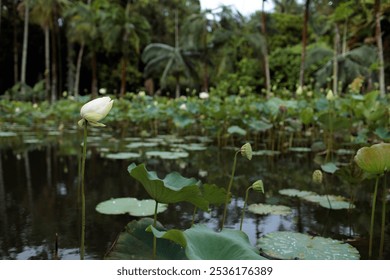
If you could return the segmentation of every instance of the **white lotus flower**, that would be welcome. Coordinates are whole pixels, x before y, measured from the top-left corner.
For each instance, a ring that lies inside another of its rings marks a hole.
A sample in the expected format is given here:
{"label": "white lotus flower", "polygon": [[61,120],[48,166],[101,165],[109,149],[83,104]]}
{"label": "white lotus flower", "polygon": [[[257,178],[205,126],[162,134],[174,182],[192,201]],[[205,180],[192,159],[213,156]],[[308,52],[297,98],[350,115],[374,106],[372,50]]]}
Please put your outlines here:
{"label": "white lotus flower", "polygon": [[185,103],[184,103],[182,104],[181,104],[179,108],[182,110],[187,110],[187,107]]}
{"label": "white lotus flower", "polygon": [[332,90],[330,90],[327,92],[326,99],[329,101],[333,101],[335,98],[335,96]]}
{"label": "white lotus flower", "polygon": [[106,117],[109,112],[111,109],[113,104],[113,100],[110,99],[112,98],[105,96],[107,97],[103,97],[95,99],[83,105],[80,111],[80,114],[82,118],[78,123],[79,127],[83,127],[85,121],[87,121],[90,125],[98,127],[104,127],[105,125],[101,123],[99,123],[99,121]]}
{"label": "white lotus flower", "polygon": [[209,97],[209,93],[205,92],[201,92],[199,95],[200,98],[203,99],[208,99]]}

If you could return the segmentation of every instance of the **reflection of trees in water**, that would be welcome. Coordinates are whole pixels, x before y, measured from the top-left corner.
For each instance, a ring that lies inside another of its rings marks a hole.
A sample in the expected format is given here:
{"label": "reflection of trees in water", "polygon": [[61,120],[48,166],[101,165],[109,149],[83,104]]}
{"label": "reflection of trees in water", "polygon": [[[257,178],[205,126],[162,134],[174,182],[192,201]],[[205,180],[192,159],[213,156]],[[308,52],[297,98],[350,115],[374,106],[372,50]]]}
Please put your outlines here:
{"label": "reflection of trees in water", "polygon": [[4,179],[3,173],[2,158],[2,153],[0,149],[0,219],[1,225],[0,223],[2,230],[1,229],[0,243],[1,247],[0,250],[2,251],[1,255],[7,256],[9,255],[8,248],[8,219],[7,214],[6,197]]}

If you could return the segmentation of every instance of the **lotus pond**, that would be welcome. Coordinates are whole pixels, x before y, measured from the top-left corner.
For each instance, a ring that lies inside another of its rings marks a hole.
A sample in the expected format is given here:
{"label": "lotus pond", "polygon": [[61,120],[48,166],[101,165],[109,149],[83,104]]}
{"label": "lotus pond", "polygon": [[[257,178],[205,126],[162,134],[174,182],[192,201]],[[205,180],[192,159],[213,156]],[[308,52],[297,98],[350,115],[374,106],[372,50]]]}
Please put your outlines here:
{"label": "lotus pond", "polygon": [[[349,163],[356,151],[347,149],[337,151],[338,170],[333,174],[324,172],[324,184],[320,186],[312,183],[312,172],[320,167],[311,149],[293,149],[289,152],[280,154],[254,146],[253,157],[251,161],[239,156],[225,228],[238,230],[243,207],[246,188],[259,178],[264,182],[265,194],[251,192],[247,202],[249,206],[244,218],[243,231],[249,236],[249,243],[265,249],[270,243],[260,237],[272,238],[271,233],[280,232],[305,233],[297,238],[331,238],[332,242],[352,245],[356,250],[354,257],[366,259],[367,252],[372,190],[373,181],[359,181]],[[1,138],[0,193],[1,216],[0,255],[2,259],[79,259],[80,217],[78,183],[78,170],[80,134],[75,128],[58,133],[35,133],[29,130],[19,134],[9,133]],[[114,257],[111,246],[128,223],[148,223],[142,216],[153,216],[155,203],[147,202],[150,198],[140,183],[129,175],[128,166],[132,163],[138,164],[145,163],[148,170],[155,170],[161,179],[175,170],[183,176],[226,187],[231,170],[235,147],[217,147],[210,138],[193,136],[179,137],[172,135],[161,135],[153,138],[123,137],[95,130],[90,134],[86,174],[87,211],[86,238],[86,259],[101,259],[108,255]],[[159,206],[158,221],[167,229],[190,229],[195,208],[189,203],[184,202]],[[210,211],[197,210],[194,221],[218,233],[223,207],[210,205]],[[317,258],[328,258],[321,255],[322,246],[331,246],[318,240]],[[390,247],[388,242],[385,247],[384,258],[390,259]],[[379,239],[379,225],[375,225],[374,241]],[[374,242],[374,256],[378,254],[378,242]],[[149,253],[138,253],[140,259],[147,258]],[[135,234],[152,235],[143,229]],[[124,209],[120,208],[121,198],[126,200]],[[110,209],[109,204],[118,204],[119,208]],[[291,258],[292,256],[276,255],[277,258]],[[389,232],[387,227],[385,240],[389,240]],[[134,238],[132,242],[144,242],[139,238]],[[99,213],[107,211],[110,215]]]}
{"label": "lotus pond", "polygon": [[[0,134],[0,259],[79,259],[84,249],[79,240],[85,240],[85,259],[377,259],[390,259],[389,211],[385,204],[390,198],[386,185],[389,167],[390,144],[385,143],[389,138],[388,101],[377,102],[377,92],[361,97],[356,96],[328,100],[323,97],[302,97],[297,101],[271,98],[267,100],[256,98],[212,98],[205,100],[190,98],[173,100],[134,96],[117,102],[107,117],[107,128],[88,128],[85,172],[83,172],[83,134],[77,123],[82,102],[64,100],[53,105],[1,101],[2,128]],[[84,198],[80,182],[85,182],[85,208],[80,206]],[[85,231],[81,230],[83,224],[82,209],[86,210]],[[370,142],[379,144],[368,147]],[[86,174],[83,181],[80,174]]]}

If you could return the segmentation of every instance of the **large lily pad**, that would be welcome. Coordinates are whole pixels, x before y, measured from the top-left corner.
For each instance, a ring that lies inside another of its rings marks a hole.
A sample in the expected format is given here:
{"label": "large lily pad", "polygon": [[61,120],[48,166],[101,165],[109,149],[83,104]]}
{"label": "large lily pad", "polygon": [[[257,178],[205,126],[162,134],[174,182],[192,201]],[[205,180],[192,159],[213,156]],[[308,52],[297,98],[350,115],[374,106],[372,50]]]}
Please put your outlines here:
{"label": "large lily pad", "polygon": [[[149,218],[144,218],[138,221],[132,221],[126,226],[124,232],[121,233],[105,257],[105,259],[116,260],[144,260],[153,259],[153,234],[144,231],[153,223],[153,219]],[[156,259],[176,260],[181,259],[186,259],[183,248],[171,241],[162,239],[157,242],[157,246]],[[160,230],[165,230],[161,224],[157,222],[156,228]]]}
{"label": "large lily pad", "polygon": [[[115,215],[128,213],[132,216],[141,217],[150,216],[154,214],[156,201],[149,199],[143,200],[139,200],[135,198],[128,197],[124,198],[113,198],[109,200],[99,203],[96,207],[96,211],[102,214]],[[161,213],[167,209],[167,204],[158,204],[157,213]]]}
{"label": "large lily pad", "polygon": [[315,203],[317,203],[321,206],[325,208],[336,210],[347,209],[351,209],[355,208],[355,205],[347,200],[345,197],[333,195],[321,195],[313,194],[315,195],[310,195],[303,197],[302,198],[307,201]]}
{"label": "large lily pad", "polygon": [[244,136],[248,133],[245,130],[238,126],[230,126],[227,131],[230,134],[236,134]]}
{"label": "large lily pad", "polygon": [[251,245],[248,237],[244,232],[237,230],[225,229],[220,232],[216,232],[203,225],[196,225],[191,228],[184,231],[176,230],[171,230],[163,232],[151,227],[153,233],[156,237],[170,240],[179,244],[185,248],[185,253],[188,259],[193,260],[262,260],[266,259],[260,256],[258,250]]}
{"label": "large lily pad", "polygon": [[275,215],[287,215],[291,214],[292,211],[290,207],[282,205],[276,205],[264,204],[260,203],[258,204],[253,204],[248,206],[248,211],[249,211],[256,214],[262,215],[266,215],[270,214]]}
{"label": "large lily pad", "polygon": [[316,193],[309,191],[303,191],[295,189],[282,189],[278,191],[280,194],[292,197],[298,197],[300,198],[311,195],[315,195]]}
{"label": "large lily pad", "polygon": [[135,142],[131,143],[127,145],[126,144],[126,148],[130,149],[134,149],[150,147],[155,147],[159,145],[158,143],[152,142]]}
{"label": "large lily pad", "polygon": [[149,151],[145,154],[149,157],[158,157],[162,159],[174,159],[185,158],[189,156],[190,155],[186,152],[182,151]]}
{"label": "large lily pad", "polygon": [[354,159],[360,168],[366,172],[373,174],[381,174],[385,172],[390,170],[390,143],[379,143],[381,144],[376,144],[369,147],[364,147],[359,149]]}
{"label": "large lily pad", "polygon": [[300,233],[290,232],[282,232],[276,232],[270,233],[258,240],[257,247],[268,256],[279,259],[290,259],[319,260],[356,260],[360,258],[359,252],[352,246],[343,242],[329,238],[315,237]]}
{"label": "large lily pad", "polygon": [[114,153],[106,154],[105,157],[109,159],[122,160],[138,158],[140,157],[140,154],[136,153],[125,152],[121,152],[119,153]]}
{"label": "large lily pad", "polygon": [[146,168],[144,164],[138,165],[138,166],[134,162],[127,168],[130,175],[140,182],[151,197],[158,202],[167,204],[180,202],[184,201],[189,202],[205,211],[208,211],[208,203],[202,196],[199,186],[200,182],[194,178],[186,178],[175,172],[168,174],[164,179],[160,179],[155,172],[149,172]]}

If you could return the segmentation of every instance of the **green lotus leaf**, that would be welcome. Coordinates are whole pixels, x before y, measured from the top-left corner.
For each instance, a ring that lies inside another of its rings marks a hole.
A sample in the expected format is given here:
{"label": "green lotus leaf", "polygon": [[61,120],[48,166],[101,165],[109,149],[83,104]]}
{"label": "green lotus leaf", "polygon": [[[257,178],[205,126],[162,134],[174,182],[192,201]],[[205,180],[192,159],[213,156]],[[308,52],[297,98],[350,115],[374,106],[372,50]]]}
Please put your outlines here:
{"label": "green lotus leaf", "polygon": [[324,172],[333,174],[339,169],[336,165],[336,164],[332,162],[328,162],[328,163],[321,165],[321,168]]}
{"label": "green lotus leaf", "polygon": [[13,137],[17,136],[17,133],[8,131],[0,131],[0,137]]}
{"label": "green lotus leaf", "polygon": [[355,208],[355,205],[347,200],[345,197],[332,195],[321,195],[313,194],[315,195],[310,195],[303,197],[302,198],[307,201],[315,203],[317,203],[321,206],[325,208],[336,210],[347,209],[351,209]]}
{"label": "green lotus leaf", "polygon": [[230,134],[238,134],[244,136],[248,133],[245,130],[238,126],[230,126],[227,131]]}
{"label": "green lotus leaf", "polygon": [[300,152],[298,153],[310,152],[312,151],[311,148],[305,147],[290,147],[289,150],[293,152]]}
{"label": "green lotus leaf", "polygon": [[[125,197],[127,198],[113,198],[109,200],[99,203],[96,207],[96,211],[102,214],[115,215],[128,213],[132,216],[139,217],[150,216],[154,214],[156,201],[149,199],[143,200],[139,200],[135,198]],[[167,204],[158,204],[157,213],[161,213],[167,209]]]}
{"label": "green lotus leaf", "polygon": [[390,143],[381,143],[379,144],[375,144],[370,147],[364,147],[359,149],[354,159],[358,166],[363,170],[368,173],[375,174],[382,174],[385,172],[390,170]]}
{"label": "green lotus leaf", "polygon": [[292,211],[290,207],[281,205],[273,205],[258,203],[260,204],[253,204],[248,206],[248,211],[249,211],[256,214],[262,215],[266,215],[270,214],[275,215],[283,215],[283,216],[291,214]]}
{"label": "green lotus leaf", "polygon": [[218,186],[214,184],[204,184],[201,189],[202,189],[202,193],[204,198],[210,203],[208,204],[216,205],[220,205],[225,203],[226,197],[226,189]]}
{"label": "green lotus leaf", "polygon": [[315,195],[315,193],[310,191],[303,191],[295,189],[282,189],[278,191],[280,194],[292,197],[298,197],[300,198],[311,195]]}
{"label": "green lotus leaf", "polygon": [[270,257],[278,259],[297,259],[295,258],[306,260],[356,260],[360,258],[359,252],[352,246],[343,242],[329,238],[315,237],[300,233],[279,231],[281,232],[272,232],[258,239],[257,246],[264,254]]}
{"label": "green lotus leaf", "polygon": [[280,154],[280,151],[268,150],[256,150],[258,151],[253,151],[252,154],[254,156],[264,156],[262,155],[269,156],[275,156]]}
{"label": "green lotus leaf", "polygon": [[130,175],[140,182],[151,197],[160,203],[167,203],[165,204],[187,201],[207,212],[208,208],[208,202],[203,197],[199,185],[199,181],[193,178],[186,178],[175,172],[168,174],[162,181],[155,172],[149,172],[146,168],[144,164],[138,165],[138,166],[133,162],[128,168]]}
{"label": "green lotus leaf", "polygon": [[187,258],[191,260],[263,260],[266,259],[260,256],[258,250],[251,245],[248,237],[244,232],[237,230],[225,229],[220,232],[216,232],[203,225],[194,225],[193,227],[184,231],[174,230],[163,232],[151,227],[151,229],[156,237],[173,241],[184,247]]}
{"label": "green lotus leaf", "polygon": [[[105,257],[105,259],[114,260],[147,260],[153,259],[153,234],[145,232],[148,227],[153,224],[153,219],[149,218],[144,218],[138,221],[132,221],[125,227],[125,231],[121,233]],[[186,259],[184,249],[178,245],[171,241],[162,239],[157,242],[156,259],[173,260],[179,260]],[[160,230],[165,230],[161,224],[157,222],[156,228]]]}
{"label": "green lotus leaf", "polygon": [[207,147],[203,145],[205,144],[195,143],[192,143],[188,144],[180,144],[170,145],[173,147],[184,149],[190,151],[202,151],[207,149]]}
{"label": "green lotus leaf", "polygon": [[118,153],[113,153],[107,154],[106,153],[105,158],[118,160],[122,160],[138,158],[140,157],[140,154],[136,153],[125,152],[122,152]]}
{"label": "green lotus leaf", "polygon": [[131,143],[127,145],[126,144],[126,148],[131,149],[136,149],[146,147],[155,147],[159,145],[158,143],[154,142],[135,142]]}
{"label": "green lotus leaf", "polygon": [[149,151],[145,154],[149,157],[159,157],[162,159],[174,159],[185,158],[189,156],[190,155],[186,152],[182,152],[164,151]]}

